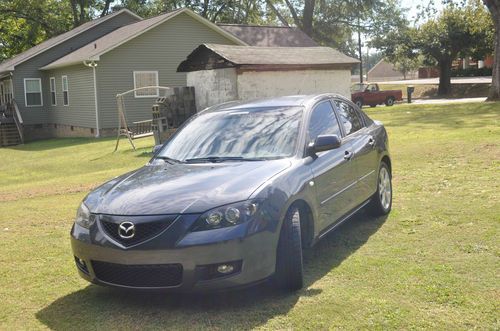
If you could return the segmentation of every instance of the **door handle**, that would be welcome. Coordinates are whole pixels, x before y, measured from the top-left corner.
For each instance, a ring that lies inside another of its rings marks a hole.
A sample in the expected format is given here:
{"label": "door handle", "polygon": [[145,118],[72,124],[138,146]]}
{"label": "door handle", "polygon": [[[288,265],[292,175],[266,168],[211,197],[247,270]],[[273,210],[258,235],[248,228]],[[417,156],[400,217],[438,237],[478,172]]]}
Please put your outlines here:
{"label": "door handle", "polygon": [[352,151],[346,150],[344,155],[344,159],[347,160],[353,159],[352,158],[354,154]]}

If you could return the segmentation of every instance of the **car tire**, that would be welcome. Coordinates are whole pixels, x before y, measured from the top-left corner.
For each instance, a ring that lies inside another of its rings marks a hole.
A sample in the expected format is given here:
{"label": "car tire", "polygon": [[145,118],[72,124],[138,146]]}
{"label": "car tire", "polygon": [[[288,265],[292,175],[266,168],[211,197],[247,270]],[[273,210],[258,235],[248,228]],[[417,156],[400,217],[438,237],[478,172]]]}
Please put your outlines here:
{"label": "car tire", "polygon": [[370,104],[371,109],[372,108],[374,108],[378,105],[374,104]]}
{"label": "car tire", "polygon": [[292,206],[286,213],[280,233],[277,251],[276,263],[275,282],[278,287],[284,290],[291,291],[295,291],[301,289],[303,286],[303,260],[301,235],[300,212],[297,207]]}
{"label": "car tire", "polygon": [[385,105],[388,106],[393,106],[395,102],[395,98],[393,97],[388,97],[385,102]]}
{"label": "car tire", "polygon": [[373,216],[382,216],[387,214],[391,211],[392,205],[392,177],[390,169],[386,163],[382,161],[379,168],[377,180],[377,191],[372,197],[367,209],[369,213]]}
{"label": "car tire", "polygon": [[356,107],[357,105],[360,110],[362,108],[364,103],[363,104],[363,99],[359,98],[357,99],[356,99],[354,103],[356,104]]}

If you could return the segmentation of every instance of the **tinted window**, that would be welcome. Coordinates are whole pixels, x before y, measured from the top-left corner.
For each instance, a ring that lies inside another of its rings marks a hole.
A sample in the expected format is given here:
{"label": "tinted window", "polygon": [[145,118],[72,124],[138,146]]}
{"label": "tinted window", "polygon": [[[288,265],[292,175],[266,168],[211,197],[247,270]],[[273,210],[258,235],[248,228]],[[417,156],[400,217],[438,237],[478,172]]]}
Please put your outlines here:
{"label": "tinted window", "polygon": [[308,129],[311,140],[313,140],[319,135],[324,135],[333,134],[341,136],[339,125],[334,113],[332,105],[328,100],[317,105],[312,112],[310,120]]}
{"label": "tinted window", "polygon": [[338,107],[341,120],[347,135],[355,132],[359,130],[363,127],[363,123],[360,114],[355,110],[353,106],[345,102],[336,100],[335,102]]}

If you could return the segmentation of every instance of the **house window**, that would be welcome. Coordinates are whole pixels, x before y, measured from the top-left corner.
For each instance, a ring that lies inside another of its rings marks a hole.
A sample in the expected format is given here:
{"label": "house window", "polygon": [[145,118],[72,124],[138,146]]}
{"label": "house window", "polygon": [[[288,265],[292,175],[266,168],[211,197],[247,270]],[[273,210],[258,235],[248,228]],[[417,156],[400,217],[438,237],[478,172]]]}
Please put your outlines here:
{"label": "house window", "polygon": [[25,78],[24,81],[25,99],[25,103],[26,107],[38,106],[42,106],[43,104],[42,92],[41,79],[39,78]]}
{"label": "house window", "polygon": [[56,82],[55,77],[51,77],[50,80],[50,86],[51,104],[52,106],[56,106],[57,105],[56,92]]}
{"label": "house window", "polygon": [[[134,79],[134,89],[141,88],[151,86],[158,86],[158,71],[133,71]],[[136,98],[159,97],[159,90],[152,88],[150,89],[145,89],[139,90],[134,92]]]}
{"label": "house window", "polygon": [[63,104],[64,106],[68,106],[69,104],[69,91],[68,80],[67,76],[62,76],[62,84],[63,100]]}
{"label": "house window", "polygon": [[5,103],[4,98],[4,83],[2,82],[0,82],[0,104],[4,104]]}

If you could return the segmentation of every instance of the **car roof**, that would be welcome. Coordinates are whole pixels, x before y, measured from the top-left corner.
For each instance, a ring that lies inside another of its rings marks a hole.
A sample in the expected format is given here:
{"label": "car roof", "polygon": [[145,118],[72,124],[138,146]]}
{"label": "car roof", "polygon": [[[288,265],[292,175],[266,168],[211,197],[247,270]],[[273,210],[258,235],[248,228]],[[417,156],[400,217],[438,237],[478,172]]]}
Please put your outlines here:
{"label": "car roof", "polygon": [[296,95],[259,99],[247,101],[233,101],[213,106],[204,111],[218,111],[253,108],[263,108],[286,107],[291,107],[302,106],[306,107],[315,103],[323,99],[335,97],[343,97],[338,94],[328,94]]}

